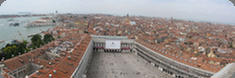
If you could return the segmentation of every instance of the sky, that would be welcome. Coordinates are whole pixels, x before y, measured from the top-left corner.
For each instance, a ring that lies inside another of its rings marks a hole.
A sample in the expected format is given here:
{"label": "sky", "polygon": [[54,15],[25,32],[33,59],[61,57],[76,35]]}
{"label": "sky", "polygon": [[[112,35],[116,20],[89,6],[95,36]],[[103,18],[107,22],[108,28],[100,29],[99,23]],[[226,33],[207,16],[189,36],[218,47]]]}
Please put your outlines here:
{"label": "sky", "polygon": [[169,18],[171,17],[179,19],[190,20],[199,21],[212,22],[230,24],[235,24],[235,6],[228,0],[19,0],[7,0],[7,1],[3,3],[0,7],[0,14],[16,14],[20,12],[42,13],[53,13],[57,10],[60,13],[70,13],[89,14],[100,13],[118,15],[125,15],[129,14],[131,16],[143,16],[164,17]]}

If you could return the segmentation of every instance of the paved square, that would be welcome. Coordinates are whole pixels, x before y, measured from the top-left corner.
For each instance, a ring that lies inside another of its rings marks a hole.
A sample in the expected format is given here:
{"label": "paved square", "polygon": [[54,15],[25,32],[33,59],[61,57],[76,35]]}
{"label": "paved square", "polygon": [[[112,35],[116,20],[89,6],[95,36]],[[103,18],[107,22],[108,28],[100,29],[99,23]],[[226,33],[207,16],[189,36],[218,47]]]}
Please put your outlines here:
{"label": "paved square", "polygon": [[112,53],[98,52],[94,52],[93,58],[90,66],[89,67],[87,75],[88,78],[171,78],[173,77],[169,75],[162,72],[155,67],[148,63],[144,60],[133,53]]}

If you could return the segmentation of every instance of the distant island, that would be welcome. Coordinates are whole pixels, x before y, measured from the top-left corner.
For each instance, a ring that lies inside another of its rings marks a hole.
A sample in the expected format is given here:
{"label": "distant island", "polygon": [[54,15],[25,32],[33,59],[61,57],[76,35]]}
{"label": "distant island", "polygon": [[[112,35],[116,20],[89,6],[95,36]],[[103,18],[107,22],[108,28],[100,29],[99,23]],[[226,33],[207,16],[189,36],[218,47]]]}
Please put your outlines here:
{"label": "distant island", "polygon": [[11,18],[22,17],[26,17],[39,16],[47,16],[47,14],[33,14],[29,15],[0,15],[0,19],[3,18]]}

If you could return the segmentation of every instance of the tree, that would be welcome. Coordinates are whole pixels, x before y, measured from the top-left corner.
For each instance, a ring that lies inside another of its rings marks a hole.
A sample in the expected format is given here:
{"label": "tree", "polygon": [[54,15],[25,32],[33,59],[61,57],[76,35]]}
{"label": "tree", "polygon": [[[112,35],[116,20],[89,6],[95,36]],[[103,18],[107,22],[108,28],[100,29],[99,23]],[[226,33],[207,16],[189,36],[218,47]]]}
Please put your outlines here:
{"label": "tree", "polygon": [[13,46],[8,46],[3,49],[3,51],[5,55],[5,56],[7,59],[12,57],[12,55],[17,56],[18,55],[18,51],[16,50],[18,50],[16,45],[11,45]]}
{"label": "tree", "polygon": [[82,18],[86,19],[89,17],[85,16]]}
{"label": "tree", "polygon": [[35,48],[33,49],[40,47],[42,44],[43,46],[42,36],[38,34],[34,35],[33,36],[31,39],[32,44],[32,48]]}
{"label": "tree", "polygon": [[27,48],[27,46],[28,42],[24,40],[23,42],[17,45],[18,49],[18,53],[19,52],[22,54],[28,51]]}
{"label": "tree", "polygon": [[0,53],[1,55],[0,56],[1,60],[4,56],[5,58],[3,59],[7,59],[12,58],[12,55],[17,56],[17,55],[22,54],[29,51],[29,49],[27,47],[28,42],[24,40],[25,41],[15,44],[8,44],[4,47],[1,49]]}
{"label": "tree", "polygon": [[54,23],[56,23],[56,21],[54,20],[51,21]]}
{"label": "tree", "polygon": [[55,40],[53,36],[51,34],[47,34],[45,35],[44,36],[43,41],[46,43],[48,43],[54,40]]}

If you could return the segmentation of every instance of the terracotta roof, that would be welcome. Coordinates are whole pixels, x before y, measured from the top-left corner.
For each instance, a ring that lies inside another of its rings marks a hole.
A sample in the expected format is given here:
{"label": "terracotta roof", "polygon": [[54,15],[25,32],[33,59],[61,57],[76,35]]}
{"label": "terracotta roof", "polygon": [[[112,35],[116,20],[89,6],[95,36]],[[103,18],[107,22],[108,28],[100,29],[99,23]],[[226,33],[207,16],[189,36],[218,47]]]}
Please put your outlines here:
{"label": "terracotta roof", "polygon": [[[84,53],[85,52],[89,42],[90,42],[91,38],[87,35],[84,36],[87,36],[83,39],[79,45],[74,47],[74,51],[71,53],[67,53],[66,56],[59,60],[58,59],[59,63],[58,63],[54,66],[49,68],[51,69],[47,70],[49,69],[43,69],[39,71],[49,71],[47,72],[43,73],[45,74],[34,74],[30,77],[35,78],[46,78],[50,75],[48,74],[52,74],[52,77],[55,78],[69,78],[75,70],[78,65],[78,64]],[[56,73],[53,72],[56,71]]]}

